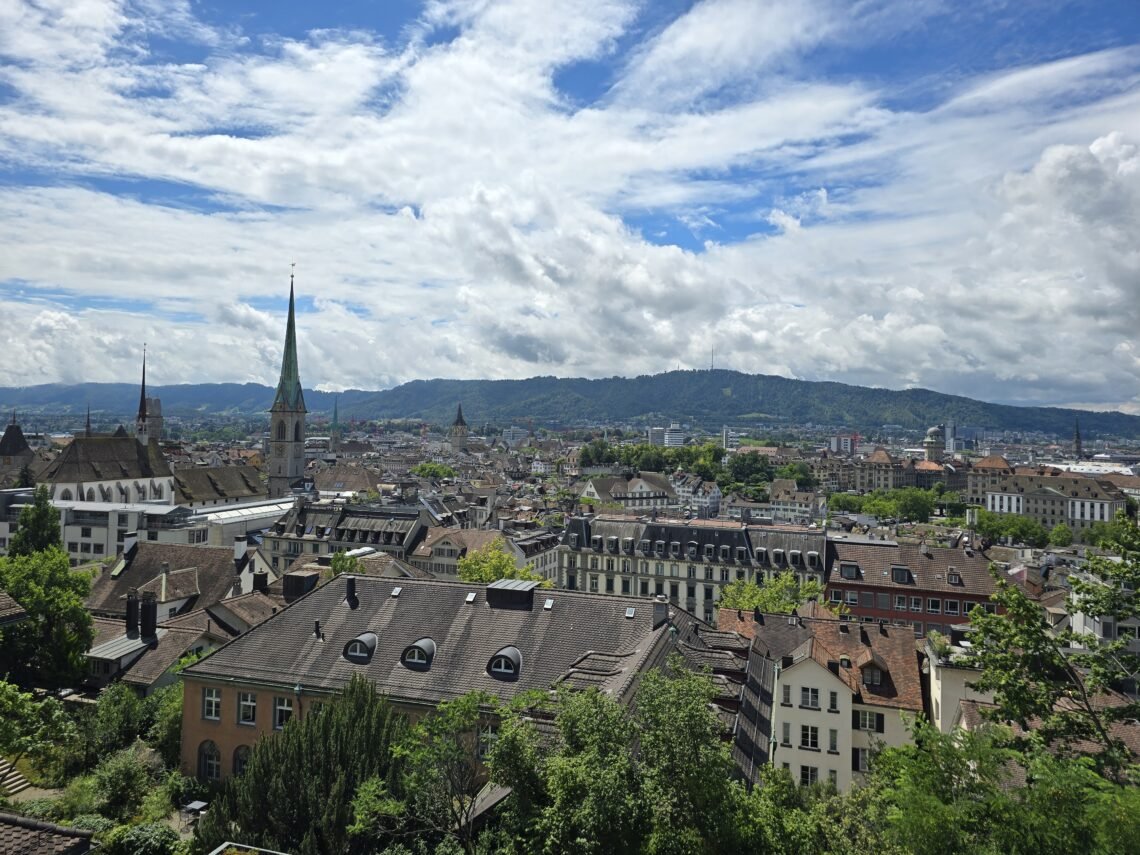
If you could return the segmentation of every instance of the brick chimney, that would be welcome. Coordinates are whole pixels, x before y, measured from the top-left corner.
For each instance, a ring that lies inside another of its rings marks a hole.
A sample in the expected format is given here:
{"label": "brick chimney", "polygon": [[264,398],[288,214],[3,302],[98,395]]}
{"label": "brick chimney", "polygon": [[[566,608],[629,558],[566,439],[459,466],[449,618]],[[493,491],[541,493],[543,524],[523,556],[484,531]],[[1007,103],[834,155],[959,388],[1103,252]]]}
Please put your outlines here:
{"label": "brick chimney", "polygon": [[130,636],[137,636],[139,632],[139,626],[140,608],[137,590],[133,588],[128,591],[126,602],[126,633]]}
{"label": "brick chimney", "polygon": [[143,594],[141,605],[140,635],[144,638],[152,638],[156,635],[158,603],[155,595],[151,592],[147,592]]}

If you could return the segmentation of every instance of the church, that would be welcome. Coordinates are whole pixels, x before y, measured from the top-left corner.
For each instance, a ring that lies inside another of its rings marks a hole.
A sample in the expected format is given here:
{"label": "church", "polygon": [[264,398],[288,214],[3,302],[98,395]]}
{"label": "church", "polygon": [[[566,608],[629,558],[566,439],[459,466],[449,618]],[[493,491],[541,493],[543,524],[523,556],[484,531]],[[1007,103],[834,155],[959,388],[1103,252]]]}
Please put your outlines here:
{"label": "church", "polygon": [[286,335],[280,375],[273,404],[270,410],[270,431],[267,460],[269,481],[269,498],[273,499],[291,496],[295,489],[303,488],[305,462],[304,454],[306,409],[299,374],[296,340],[294,282],[291,273]]}

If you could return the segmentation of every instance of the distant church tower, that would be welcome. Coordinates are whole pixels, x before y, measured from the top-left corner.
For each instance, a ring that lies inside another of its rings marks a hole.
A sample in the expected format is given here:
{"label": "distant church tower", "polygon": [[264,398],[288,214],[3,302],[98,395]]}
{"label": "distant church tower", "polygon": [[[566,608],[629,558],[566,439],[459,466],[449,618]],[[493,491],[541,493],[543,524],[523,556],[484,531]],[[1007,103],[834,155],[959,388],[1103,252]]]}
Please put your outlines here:
{"label": "distant church tower", "polygon": [[330,452],[336,453],[339,449],[342,430],[339,421],[338,402],[339,396],[334,397],[334,406],[330,428],[329,447]]}
{"label": "distant church tower", "polygon": [[291,272],[287,327],[282,365],[274,402],[270,410],[270,435],[268,465],[270,498],[279,498],[291,495],[293,485],[303,477],[305,461],[304,454],[306,409],[300,380],[296,344],[294,286]]}
{"label": "distant church tower", "polygon": [[464,419],[462,411],[462,405],[458,404],[457,414],[449,433],[450,444],[453,452],[467,451],[468,426]]}
{"label": "distant church tower", "polygon": [[139,406],[135,424],[136,438],[144,446],[149,445],[150,439],[161,440],[163,429],[163,419],[161,411],[161,401],[157,398],[149,398],[146,393],[146,350],[144,345]]}
{"label": "distant church tower", "polygon": [[1073,453],[1075,458],[1079,460],[1083,458],[1082,440],[1079,428],[1079,419],[1075,419],[1075,426],[1073,440]]}

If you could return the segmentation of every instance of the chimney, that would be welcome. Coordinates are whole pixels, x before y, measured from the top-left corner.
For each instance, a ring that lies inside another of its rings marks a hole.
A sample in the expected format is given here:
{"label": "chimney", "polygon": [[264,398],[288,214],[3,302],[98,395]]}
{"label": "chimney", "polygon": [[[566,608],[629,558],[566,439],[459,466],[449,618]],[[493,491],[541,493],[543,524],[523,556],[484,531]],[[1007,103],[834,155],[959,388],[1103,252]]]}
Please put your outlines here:
{"label": "chimney", "polygon": [[321,633],[320,620],[316,619],[314,622],[314,628],[313,633],[314,637],[319,638],[321,637]]}
{"label": "chimney", "polygon": [[165,561],[161,563],[160,588],[159,599],[163,602],[167,602],[167,590],[169,571],[169,563]]}
{"label": "chimney", "polygon": [[253,573],[253,590],[267,593],[268,589],[268,572],[264,570],[259,570]]}
{"label": "chimney", "polygon": [[827,666],[830,671],[837,675],[839,674],[839,662],[836,660],[827,660]]}
{"label": "chimney", "polygon": [[332,554],[322,554],[317,557],[317,562],[318,566],[325,567],[331,567]]}
{"label": "chimney", "polygon": [[150,592],[145,592],[141,602],[141,610],[140,633],[143,638],[152,638],[156,635],[158,602],[154,594]]}
{"label": "chimney", "polygon": [[356,601],[357,597],[356,588],[356,578],[352,575],[348,575],[345,577],[346,589],[346,600],[351,603]]}
{"label": "chimney", "polygon": [[138,544],[138,530],[135,531],[127,532],[124,537],[123,546],[123,552],[124,556],[128,557],[132,556]]}
{"label": "chimney", "polygon": [[870,640],[864,625],[860,625],[860,641],[864,644],[870,646]]}
{"label": "chimney", "polygon": [[233,552],[233,558],[235,565],[235,569],[240,569],[246,559],[248,542],[245,535],[234,537]]}
{"label": "chimney", "polygon": [[668,621],[668,601],[664,594],[656,595],[653,605],[653,617],[652,628],[656,629]]}
{"label": "chimney", "polygon": [[132,636],[137,636],[139,632],[139,619],[140,613],[138,595],[137,590],[133,588],[128,591],[126,602],[126,634]]}

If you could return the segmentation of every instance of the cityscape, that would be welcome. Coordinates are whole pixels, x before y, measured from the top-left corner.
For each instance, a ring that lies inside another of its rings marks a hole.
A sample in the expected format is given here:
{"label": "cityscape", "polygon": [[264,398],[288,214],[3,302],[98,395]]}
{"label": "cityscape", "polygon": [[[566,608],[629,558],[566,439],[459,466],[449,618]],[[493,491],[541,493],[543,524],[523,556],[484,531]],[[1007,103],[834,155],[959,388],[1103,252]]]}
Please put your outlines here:
{"label": "cityscape", "polygon": [[0,394],[0,852],[117,855],[832,852],[1134,852],[1140,833],[1140,374],[1136,369],[1137,259],[1122,225],[1139,213],[1140,24],[1128,6],[954,9],[932,4],[704,0],[687,4],[444,2],[319,11],[288,2],[275,10],[96,1],[19,3],[0,14],[0,160],[5,167],[0,325],[8,356]]}

